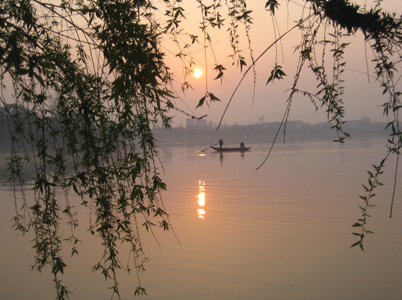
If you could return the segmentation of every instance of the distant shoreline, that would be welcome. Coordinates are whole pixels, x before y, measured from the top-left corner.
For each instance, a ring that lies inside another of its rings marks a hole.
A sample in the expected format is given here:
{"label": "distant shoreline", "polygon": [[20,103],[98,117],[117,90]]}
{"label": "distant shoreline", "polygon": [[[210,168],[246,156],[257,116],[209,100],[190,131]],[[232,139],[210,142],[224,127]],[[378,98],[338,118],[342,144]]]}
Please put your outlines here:
{"label": "distant shoreline", "polygon": [[[186,127],[178,127],[167,129],[157,128],[153,130],[154,135],[158,143],[167,144],[181,142],[188,142],[208,145],[215,141],[216,143],[221,137],[227,143],[237,144],[241,142],[250,143],[259,143],[262,139],[267,140],[274,138],[280,126],[280,122],[267,123],[250,125],[234,125],[221,127],[218,131],[210,125]],[[278,136],[278,142],[283,140],[284,136],[289,141],[314,140],[321,140],[323,139],[331,141],[337,139],[337,134],[335,129],[331,129],[331,124],[327,122],[313,125],[299,121],[289,121],[286,125],[286,134],[284,135],[283,125]],[[388,122],[371,122],[369,118],[364,118],[361,120],[349,121],[344,124],[344,130],[351,135],[352,139],[358,137],[382,137],[386,138],[391,132],[390,128],[386,129]]]}

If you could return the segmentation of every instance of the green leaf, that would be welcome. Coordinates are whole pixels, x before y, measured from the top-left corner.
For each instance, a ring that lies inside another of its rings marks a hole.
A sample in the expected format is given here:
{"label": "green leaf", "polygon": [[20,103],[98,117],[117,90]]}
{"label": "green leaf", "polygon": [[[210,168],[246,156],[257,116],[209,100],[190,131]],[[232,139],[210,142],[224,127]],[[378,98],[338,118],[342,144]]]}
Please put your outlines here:
{"label": "green leaf", "polygon": [[243,67],[247,66],[247,65],[244,59],[240,59],[240,69],[243,70]]}
{"label": "green leaf", "polygon": [[223,77],[224,73],[223,71],[227,69],[222,65],[215,65],[214,70],[218,72],[218,75],[213,79],[216,80]]}
{"label": "green leaf", "polygon": [[206,96],[202,97],[199,101],[197,106],[196,107],[196,108],[201,107],[203,106],[206,98]]}
{"label": "green leaf", "polygon": [[266,84],[270,84],[268,83],[272,82],[277,79],[278,80],[279,80],[283,79],[286,75],[287,74],[283,71],[281,66],[279,65],[275,65],[266,83]]}
{"label": "green leaf", "polygon": [[351,248],[359,245],[363,242],[360,241],[358,241],[356,242],[350,246]]}
{"label": "green leaf", "polygon": [[267,9],[273,13],[271,14],[275,14],[275,8],[276,10],[279,6],[279,4],[277,0],[268,0],[265,5],[265,8],[269,8]]}
{"label": "green leaf", "polygon": [[210,99],[210,101],[219,102],[221,101],[219,98],[212,93],[207,94],[209,95]]}

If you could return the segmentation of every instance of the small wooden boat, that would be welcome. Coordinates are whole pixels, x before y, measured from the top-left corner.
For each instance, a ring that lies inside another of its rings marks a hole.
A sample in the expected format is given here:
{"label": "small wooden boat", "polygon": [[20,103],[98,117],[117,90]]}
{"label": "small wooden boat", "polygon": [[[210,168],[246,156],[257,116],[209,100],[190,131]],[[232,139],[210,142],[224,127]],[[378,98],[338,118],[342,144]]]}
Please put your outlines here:
{"label": "small wooden boat", "polygon": [[243,147],[245,148],[237,147],[223,147],[221,148],[219,147],[212,146],[210,147],[216,151],[221,152],[241,152],[248,151],[252,148],[250,147]]}

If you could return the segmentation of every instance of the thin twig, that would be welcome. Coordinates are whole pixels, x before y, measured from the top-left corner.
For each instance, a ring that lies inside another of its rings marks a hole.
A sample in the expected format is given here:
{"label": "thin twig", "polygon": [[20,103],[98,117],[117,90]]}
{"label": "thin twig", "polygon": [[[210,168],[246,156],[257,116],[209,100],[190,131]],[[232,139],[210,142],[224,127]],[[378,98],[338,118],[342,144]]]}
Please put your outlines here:
{"label": "thin twig", "polygon": [[240,80],[232,94],[227,104],[217,127],[217,130],[219,130],[221,124],[229,106],[230,105],[232,100],[238,89],[248,73],[258,61],[261,58],[274,46],[289,33],[313,16],[316,14],[311,14],[302,20],[301,20],[295,25],[279,37],[264,50],[253,62],[247,69]]}

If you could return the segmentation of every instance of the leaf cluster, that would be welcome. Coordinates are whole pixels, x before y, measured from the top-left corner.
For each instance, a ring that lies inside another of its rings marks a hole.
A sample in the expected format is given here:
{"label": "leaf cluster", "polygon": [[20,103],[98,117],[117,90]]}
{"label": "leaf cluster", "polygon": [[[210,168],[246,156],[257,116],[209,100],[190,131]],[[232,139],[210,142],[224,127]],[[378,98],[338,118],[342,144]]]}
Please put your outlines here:
{"label": "leaf cluster", "polygon": [[[64,1],[58,4],[42,1],[1,1],[0,8],[0,75],[2,87],[14,102],[10,105],[4,96],[0,96],[2,125],[7,125],[11,148],[8,164],[10,179],[14,189],[16,210],[15,229],[31,236],[35,255],[33,268],[42,271],[47,265],[53,276],[58,299],[69,299],[70,292],[61,279],[68,263],[61,253],[65,247],[71,247],[71,255],[79,254],[79,241],[75,231],[81,220],[70,198],[72,192],[82,199],[80,204],[89,208],[91,219],[90,232],[99,238],[103,247],[99,262],[93,269],[112,282],[112,293],[120,298],[117,276],[122,267],[119,250],[121,242],[127,244],[131,250],[131,263],[138,274],[143,270],[146,259],[141,242],[141,232],[152,232],[157,226],[167,231],[171,227],[160,194],[167,187],[159,175],[158,154],[152,128],[160,123],[169,128],[171,118],[167,113],[172,107],[172,93],[166,86],[170,79],[170,74],[164,60],[164,54],[160,51],[159,30],[153,23],[154,9],[149,1],[113,1],[87,2]],[[63,239],[60,228],[65,221],[72,234]],[[25,182],[33,182],[33,194],[25,192]],[[140,282],[135,293],[146,294]]]}

